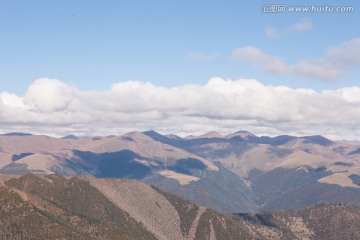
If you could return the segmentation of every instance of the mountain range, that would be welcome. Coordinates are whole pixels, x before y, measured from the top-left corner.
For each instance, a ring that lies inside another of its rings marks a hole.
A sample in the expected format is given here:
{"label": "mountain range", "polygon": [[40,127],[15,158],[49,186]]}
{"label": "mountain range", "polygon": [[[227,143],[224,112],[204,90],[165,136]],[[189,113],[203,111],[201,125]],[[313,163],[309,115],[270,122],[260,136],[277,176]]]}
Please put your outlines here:
{"label": "mountain range", "polygon": [[85,176],[66,177],[54,174],[47,175],[39,174],[28,174],[24,175],[0,175],[0,239],[7,239],[106,239],[142,239],[146,240],[157,239],[171,240],[194,239],[320,239],[334,240],[341,239],[360,239],[360,209],[342,204],[319,204],[299,210],[268,212],[264,211],[256,213],[241,213],[225,214],[193,203],[136,180],[124,179],[97,178]]}
{"label": "mountain range", "polygon": [[360,144],[332,141],[321,136],[308,136],[298,137],[285,135],[275,137],[257,136],[244,130],[228,135],[211,132],[198,136],[181,137],[174,135],[163,135],[153,131],[146,132],[133,132],[118,136],[81,138],[74,136],[59,138],[21,133],[4,134],[0,136],[0,173],[9,175],[38,174],[57,174],[65,176],[81,176],[117,179],[121,178],[134,179],[153,186],[160,191],[172,194],[199,205],[211,208],[222,213],[248,213],[260,211],[298,209],[325,202],[346,204],[350,206],[360,206]]}

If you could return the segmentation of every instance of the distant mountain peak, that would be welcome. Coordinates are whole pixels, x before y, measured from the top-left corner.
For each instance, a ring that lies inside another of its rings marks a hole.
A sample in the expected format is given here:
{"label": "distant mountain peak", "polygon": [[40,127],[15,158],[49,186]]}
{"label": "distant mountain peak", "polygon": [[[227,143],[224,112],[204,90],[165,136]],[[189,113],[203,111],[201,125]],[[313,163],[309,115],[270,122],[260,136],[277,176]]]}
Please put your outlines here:
{"label": "distant mountain peak", "polygon": [[154,130],[150,130],[142,132],[144,134],[153,134],[162,135],[160,134]]}
{"label": "distant mountain peak", "polygon": [[325,146],[329,146],[333,144],[334,142],[320,135],[314,135],[312,136],[305,136],[300,138],[303,139],[304,139],[306,143],[311,143],[320,145]]}
{"label": "distant mountain peak", "polygon": [[0,134],[0,136],[31,136],[33,135],[29,133],[17,132],[9,132],[11,133]]}
{"label": "distant mountain peak", "polygon": [[79,139],[80,138],[74,135],[68,135],[63,137],[62,138],[62,139],[66,139],[71,140]]}
{"label": "distant mountain peak", "polygon": [[193,139],[208,138],[224,138],[224,136],[219,133],[215,131],[210,131],[206,133],[198,136],[189,135],[191,136],[186,137],[186,139]]}
{"label": "distant mountain peak", "polygon": [[240,137],[246,139],[248,139],[250,137],[256,137],[255,135],[247,131],[237,131],[237,132],[227,135],[226,138]]}
{"label": "distant mountain peak", "polygon": [[182,140],[182,138],[177,135],[173,134],[169,134],[165,135],[165,136],[171,139],[178,140]]}
{"label": "distant mountain peak", "polygon": [[211,138],[218,137],[223,138],[224,136],[219,133],[215,131],[212,131],[208,132],[198,137],[207,138]]}
{"label": "distant mountain peak", "polygon": [[121,137],[129,137],[133,139],[149,139],[149,137],[145,134],[141,132],[135,131],[131,132],[121,135],[123,136]]}

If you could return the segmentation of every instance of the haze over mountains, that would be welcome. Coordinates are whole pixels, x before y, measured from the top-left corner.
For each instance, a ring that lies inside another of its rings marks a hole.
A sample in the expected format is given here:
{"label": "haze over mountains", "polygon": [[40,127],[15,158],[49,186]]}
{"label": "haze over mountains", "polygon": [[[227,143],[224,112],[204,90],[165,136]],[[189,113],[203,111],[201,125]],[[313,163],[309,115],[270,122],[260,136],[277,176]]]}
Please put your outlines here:
{"label": "haze over mountains", "polygon": [[203,206],[209,207],[225,213],[244,212],[253,212],[261,210],[287,210],[293,208],[301,208],[323,202],[343,203],[360,207],[360,145],[331,141],[321,136],[293,137],[295,136],[259,137],[245,131],[241,131],[225,136],[213,131],[200,136],[192,136],[181,138],[175,135],[162,135],[154,131],[142,132],[133,132],[118,136],[83,138],[71,136],[60,139],[46,136],[39,136],[19,133],[0,135],[0,174],[22,174],[33,173],[50,174],[55,173],[67,176],[85,175],[101,178],[132,178],[157,187],[165,192],[171,193]]}

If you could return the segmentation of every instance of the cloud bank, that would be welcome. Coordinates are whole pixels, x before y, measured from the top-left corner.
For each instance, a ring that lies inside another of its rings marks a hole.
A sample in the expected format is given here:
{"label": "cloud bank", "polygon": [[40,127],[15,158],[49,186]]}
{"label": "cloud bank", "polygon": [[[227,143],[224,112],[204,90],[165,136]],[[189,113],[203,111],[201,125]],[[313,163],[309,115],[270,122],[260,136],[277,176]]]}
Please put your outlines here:
{"label": "cloud bank", "polygon": [[266,54],[259,49],[251,46],[235,49],[232,54],[234,60],[238,60],[246,62],[258,67],[268,73],[283,75],[292,75],[305,77],[327,81],[335,81],[340,80],[348,75],[353,70],[360,67],[360,38],[355,38],[328,49],[324,57],[320,59],[305,59],[293,64],[285,62],[284,60],[279,57]]}
{"label": "cloud bank", "polygon": [[166,88],[139,81],[130,81],[113,84],[108,91],[84,91],[54,79],[38,79],[29,86],[25,95],[21,96],[6,92],[0,92],[0,116],[1,132],[7,132],[18,131],[61,136],[69,134],[86,135],[102,135],[119,134],[136,130],[140,131],[153,129],[163,133],[174,133],[182,135],[193,134],[199,134],[212,130],[229,133],[243,129],[262,135],[292,134],[303,135],[322,134],[329,137],[338,138],[359,139],[360,133],[360,87],[343,88],[335,90],[327,90],[319,93],[311,89],[294,89],[284,86],[265,85],[256,80],[250,79],[228,80],[216,77],[211,79],[204,85],[187,85],[171,88]]}

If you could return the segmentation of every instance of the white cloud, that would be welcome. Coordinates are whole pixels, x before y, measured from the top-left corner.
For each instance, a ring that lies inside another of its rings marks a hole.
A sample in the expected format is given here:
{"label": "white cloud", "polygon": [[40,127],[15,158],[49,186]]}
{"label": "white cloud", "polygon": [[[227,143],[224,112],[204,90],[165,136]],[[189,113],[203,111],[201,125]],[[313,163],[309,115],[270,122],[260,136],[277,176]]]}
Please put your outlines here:
{"label": "white cloud", "polygon": [[205,54],[198,52],[190,52],[185,56],[189,59],[199,61],[210,61],[214,60],[218,58],[219,54],[215,53],[209,54]]}
{"label": "white cloud", "polygon": [[254,79],[225,80],[221,78],[211,78],[206,85],[187,85],[171,88],[167,88],[143,82],[131,81],[113,84],[108,91],[81,91],[58,80],[48,79],[41,79],[34,82],[23,97],[10,93],[0,92],[0,120],[1,132],[18,131],[56,135],[76,134],[81,135],[103,135],[124,133],[129,131],[154,129],[163,133],[190,134],[199,134],[211,130],[216,130],[224,133],[228,133],[243,129],[251,131],[257,134],[321,134],[341,138],[360,138],[356,134],[360,132],[360,120],[358,114],[360,110],[360,87],[324,91],[319,93],[311,89],[294,89],[284,86],[265,85]]}
{"label": "white cloud", "polygon": [[324,89],[323,94],[328,96],[333,97],[340,99],[344,99],[346,101],[350,103],[360,103],[360,87],[345,87],[347,88],[336,89],[338,90],[334,90],[328,91],[330,90],[325,90]]}
{"label": "white cloud", "polygon": [[297,23],[293,25],[289,28],[291,30],[289,31],[300,32],[304,32],[312,29],[313,25],[311,21],[309,20],[302,20]]}
{"label": "white cloud", "polygon": [[24,99],[24,103],[36,111],[45,112],[53,112],[62,111],[69,107],[72,100],[73,94],[73,89],[62,82],[57,80],[50,80],[45,78],[43,79],[39,79],[34,82],[28,89]]}
{"label": "white cloud", "polygon": [[328,81],[334,81],[342,79],[349,74],[349,72],[356,68],[360,68],[360,38],[356,38],[342,43],[337,46],[330,48],[322,59],[308,59],[302,60],[294,64],[287,63],[278,57],[269,55],[254,47],[246,47],[235,49],[233,52],[233,58],[236,60],[241,60],[257,66],[270,73],[281,74],[290,74]]}
{"label": "white cloud", "polygon": [[15,94],[5,92],[1,92],[0,95],[1,104],[2,102],[4,106],[5,105],[10,108],[25,108],[25,106],[23,102],[22,98],[19,97]]}

